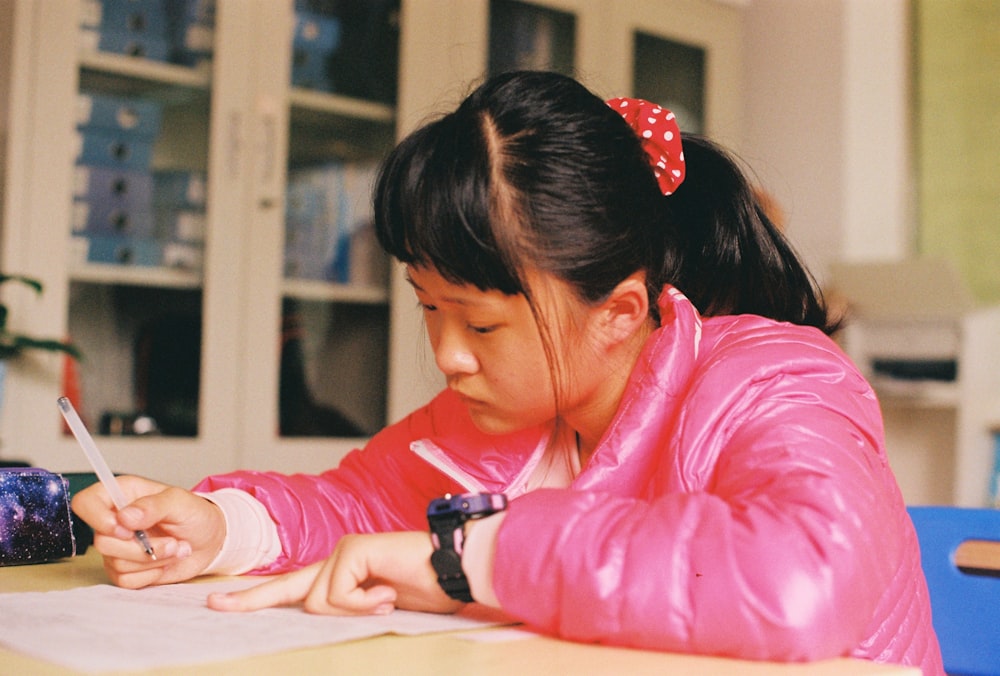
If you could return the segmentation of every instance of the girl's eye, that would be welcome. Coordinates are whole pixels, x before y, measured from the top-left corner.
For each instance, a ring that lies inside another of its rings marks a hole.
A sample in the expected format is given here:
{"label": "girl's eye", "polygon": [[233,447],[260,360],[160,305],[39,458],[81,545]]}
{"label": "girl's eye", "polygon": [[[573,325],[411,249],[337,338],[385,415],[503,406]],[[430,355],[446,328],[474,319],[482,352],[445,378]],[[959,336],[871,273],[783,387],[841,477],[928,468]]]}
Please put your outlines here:
{"label": "girl's eye", "polygon": [[497,328],[493,325],[485,326],[478,326],[469,324],[469,329],[475,333],[480,334],[488,334],[492,332]]}
{"label": "girl's eye", "polygon": [[418,301],[418,307],[426,312],[432,312],[438,309],[436,306],[431,304],[422,303]]}

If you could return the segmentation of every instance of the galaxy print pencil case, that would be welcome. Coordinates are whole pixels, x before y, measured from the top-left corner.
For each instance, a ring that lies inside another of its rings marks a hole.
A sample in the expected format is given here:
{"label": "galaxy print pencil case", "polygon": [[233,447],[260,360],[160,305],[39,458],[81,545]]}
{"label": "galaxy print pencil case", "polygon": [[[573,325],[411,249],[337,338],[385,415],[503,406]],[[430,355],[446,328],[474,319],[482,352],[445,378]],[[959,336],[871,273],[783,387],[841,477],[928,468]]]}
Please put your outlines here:
{"label": "galaxy print pencil case", "polygon": [[37,468],[0,468],[0,566],[40,563],[73,556],[76,550],[76,542],[73,531],[69,497],[68,483],[61,475]]}

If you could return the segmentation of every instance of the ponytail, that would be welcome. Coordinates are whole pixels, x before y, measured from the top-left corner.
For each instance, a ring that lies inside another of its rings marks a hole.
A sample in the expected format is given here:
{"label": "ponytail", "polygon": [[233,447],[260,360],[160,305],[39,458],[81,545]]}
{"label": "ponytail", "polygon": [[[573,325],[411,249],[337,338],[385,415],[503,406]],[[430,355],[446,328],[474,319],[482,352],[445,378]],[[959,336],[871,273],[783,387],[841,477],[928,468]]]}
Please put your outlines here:
{"label": "ponytail", "polygon": [[771,221],[736,161],[722,148],[702,136],[685,134],[683,143],[687,174],[685,180],[673,194],[664,198],[669,220],[674,225],[675,245],[666,258],[660,278],[681,290],[704,315],[756,314],[780,321],[816,327],[830,335],[839,328],[839,320],[831,319],[817,285],[777,226]]}

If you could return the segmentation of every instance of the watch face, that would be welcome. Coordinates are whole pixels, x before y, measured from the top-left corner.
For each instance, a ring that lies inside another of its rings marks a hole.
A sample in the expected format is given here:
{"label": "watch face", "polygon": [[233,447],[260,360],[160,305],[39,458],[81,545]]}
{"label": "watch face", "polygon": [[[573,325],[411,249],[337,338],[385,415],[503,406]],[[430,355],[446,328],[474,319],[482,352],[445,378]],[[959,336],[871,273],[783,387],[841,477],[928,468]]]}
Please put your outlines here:
{"label": "watch face", "polygon": [[434,499],[428,506],[427,515],[429,519],[436,517],[448,515],[454,511],[452,504],[452,496],[445,496],[447,497]]}
{"label": "watch face", "polygon": [[488,515],[506,508],[507,504],[506,496],[499,494],[482,493],[478,494],[467,493],[454,496],[449,495],[434,500],[429,504],[427,514],[429,519],[443,516],[462,515],[466,518],[476,518]]}

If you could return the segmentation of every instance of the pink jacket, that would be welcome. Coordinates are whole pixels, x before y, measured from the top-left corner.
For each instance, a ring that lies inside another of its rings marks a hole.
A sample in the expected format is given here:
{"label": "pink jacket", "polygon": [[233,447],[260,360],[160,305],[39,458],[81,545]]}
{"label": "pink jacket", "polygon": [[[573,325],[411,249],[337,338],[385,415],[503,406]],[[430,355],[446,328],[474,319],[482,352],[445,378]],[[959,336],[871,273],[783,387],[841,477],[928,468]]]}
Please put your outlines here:
{"label": "pink jacket", "polygon": [[423,408],[377,434],[364,449],[350,453],[337,468],[316,476],[242,472],[206,479],[197,490],[242,487],[266,505],[277,525],[284,552],[265,573],[286,570],[326,557],[342,533],[426,529],[425,508],[432,498],[465,490],[504,491],[513,500],[498,534],[493,585],[504,611],[536,628],[568,639],[672,651],[794,662],[845,655],[921,666],[926,676],[943,674],[916,537],[885,455],[879,406],[871,388],[834,343],[818,331],[745,315],[701,319],[686,297],[668,288],[660,298],[662,325],[649,339],[632,373],[617,415],[590,461],[568,489],[541,489],[525,493],[523,486],[545,448],[550,429],[531,429],[509,436],[488,436],[475,429],[461,404],[446,390]]}

